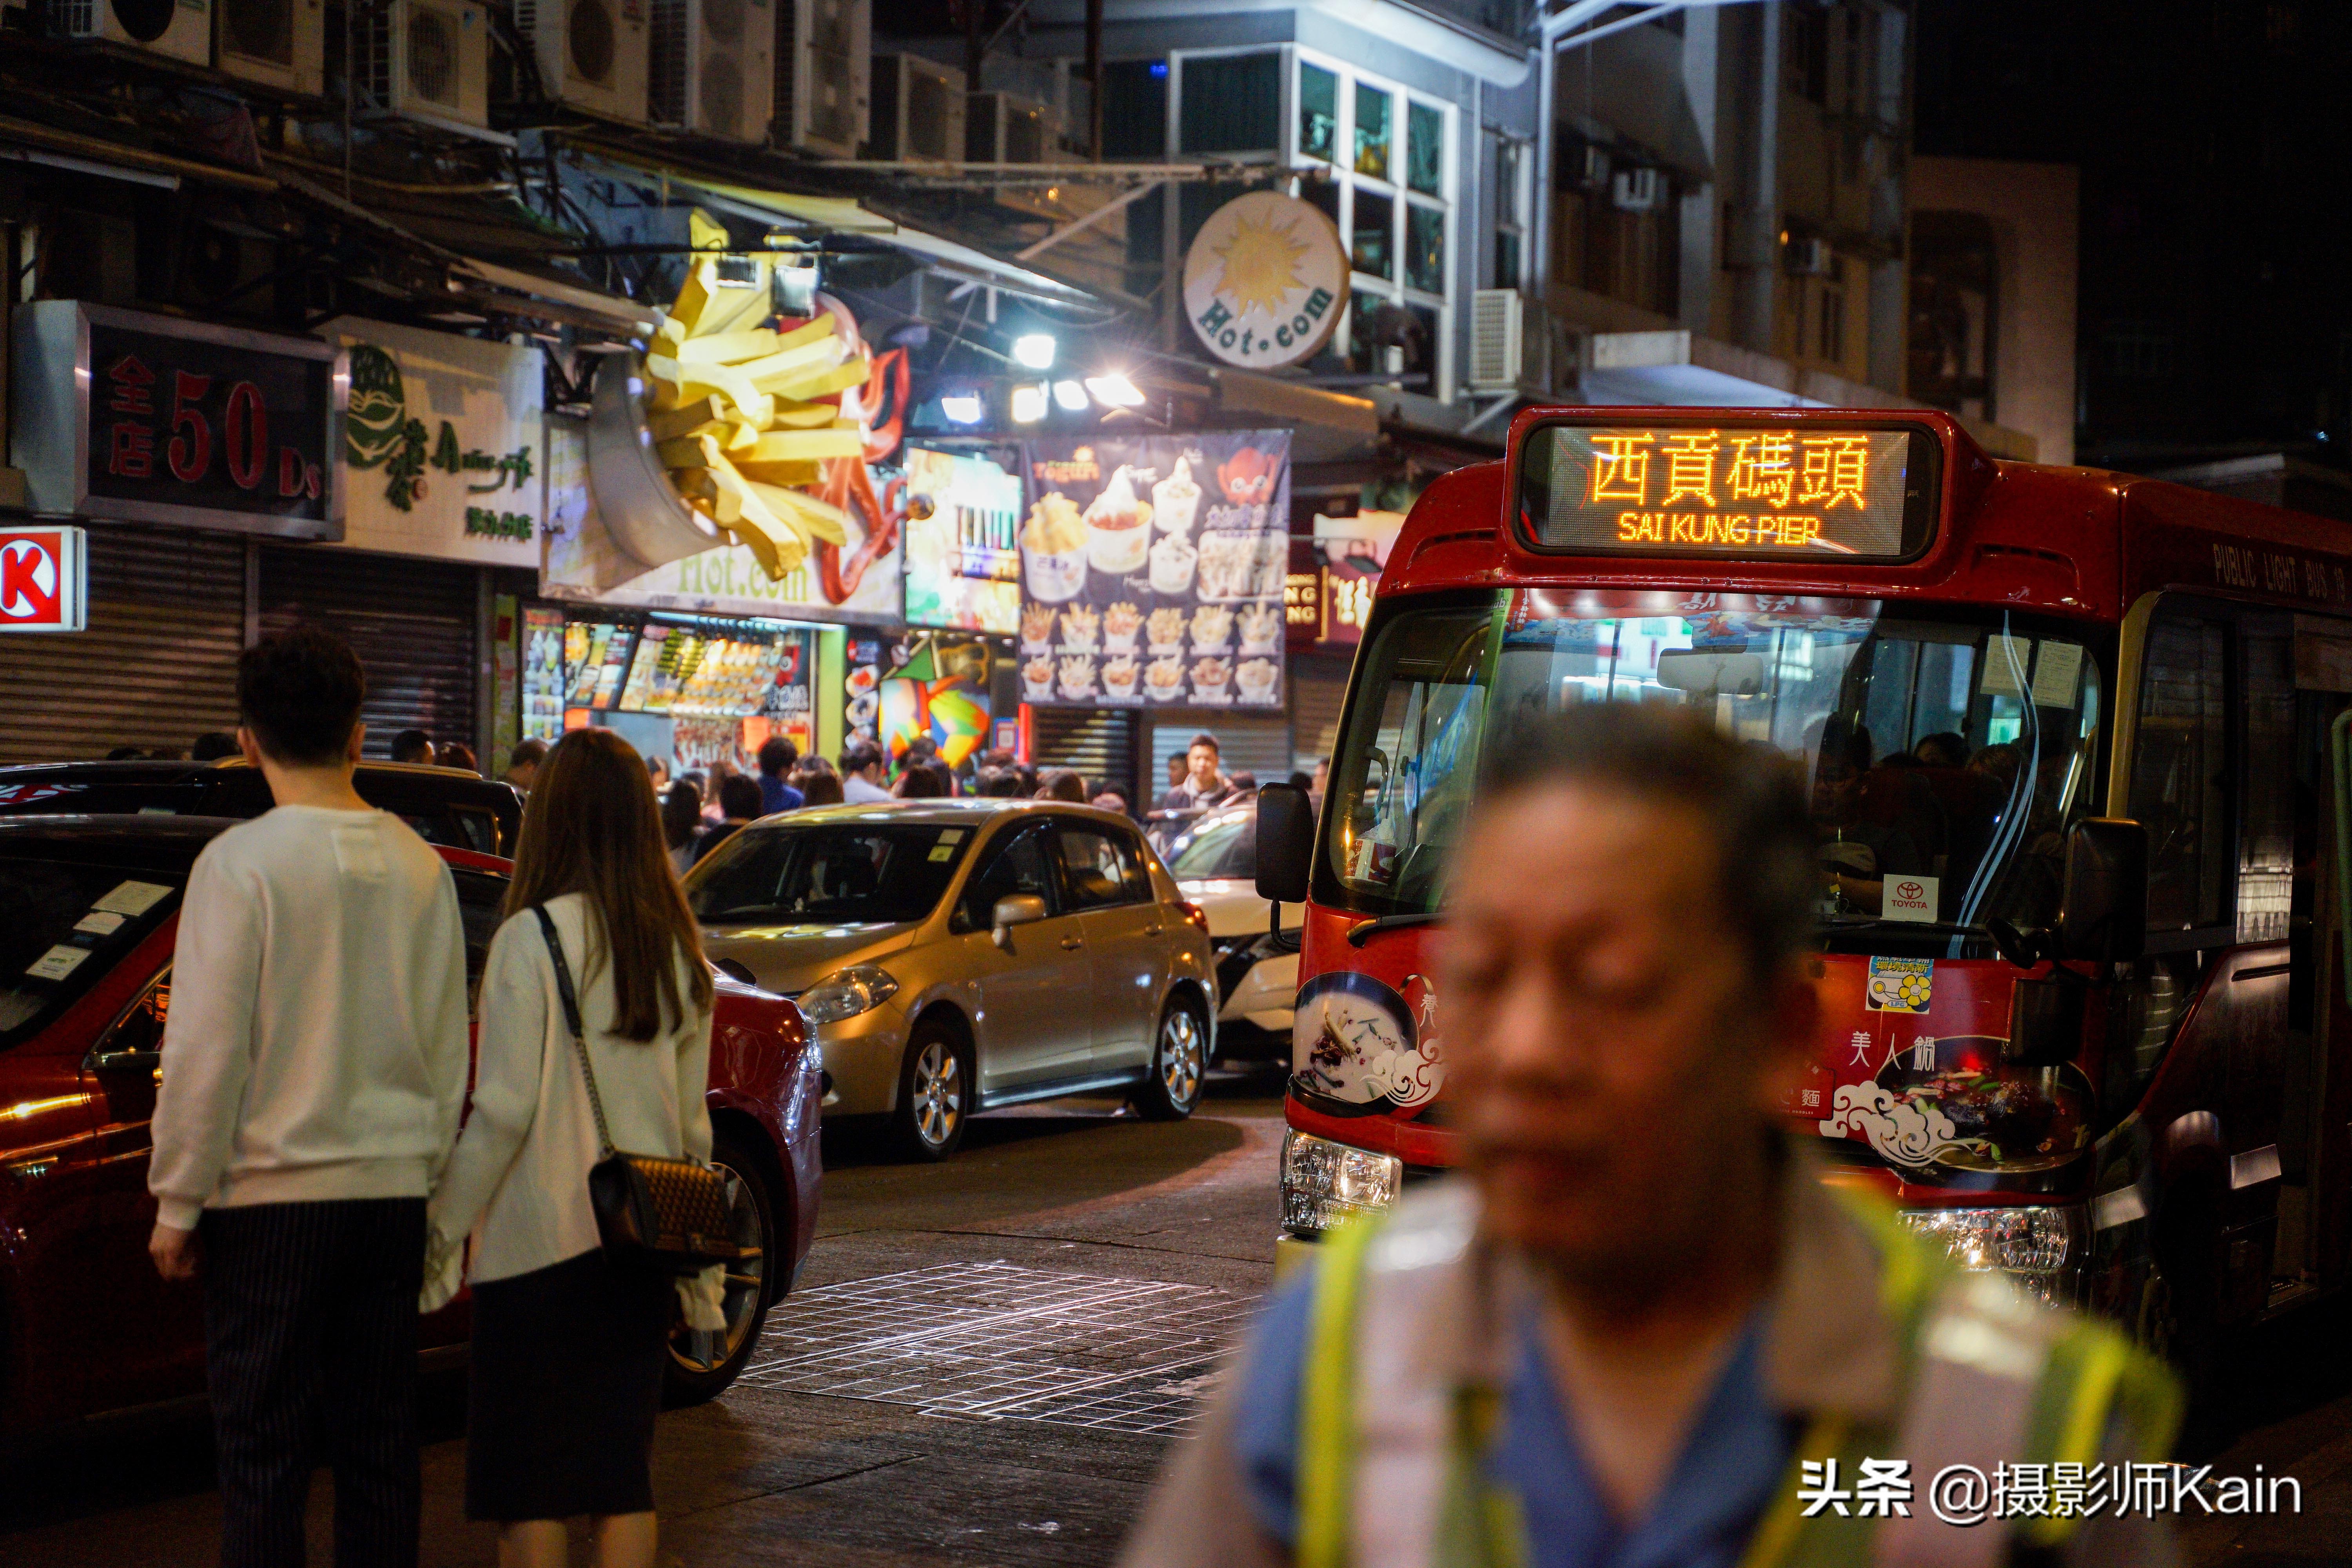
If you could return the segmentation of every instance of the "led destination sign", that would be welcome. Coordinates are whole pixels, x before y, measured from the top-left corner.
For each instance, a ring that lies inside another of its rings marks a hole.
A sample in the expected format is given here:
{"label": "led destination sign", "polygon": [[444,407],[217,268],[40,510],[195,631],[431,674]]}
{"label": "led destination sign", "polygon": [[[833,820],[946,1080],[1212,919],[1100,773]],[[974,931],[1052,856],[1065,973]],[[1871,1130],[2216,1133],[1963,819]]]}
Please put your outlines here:
{"label": "led destination sign", "polygon": [[1934,522],[1936,439],[1916,426],[1859,428],[1781,424],[1768,427],[1666,425],[1654,427],[1546,426],[1528,434],[1520,461],[1519,511],[1527,541],[1536,548],[1564,552],[1713,553],[1751,556],[1842,555],[1884,560],[1908,558],[1925,546]]}

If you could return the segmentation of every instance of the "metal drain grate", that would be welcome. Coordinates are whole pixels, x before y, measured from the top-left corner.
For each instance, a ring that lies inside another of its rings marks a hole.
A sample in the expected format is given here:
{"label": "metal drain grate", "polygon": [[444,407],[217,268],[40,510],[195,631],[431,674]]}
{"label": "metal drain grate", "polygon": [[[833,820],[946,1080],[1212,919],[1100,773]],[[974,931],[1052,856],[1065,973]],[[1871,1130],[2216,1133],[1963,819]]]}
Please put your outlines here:
{"label": "metal drain grate", "polygon": [[1002,1264],[948,1265],[847,1282],[795,1294],[772,1313],[742,1384],[763,1389],[908,1405],[935,1414],[981,1419],[1014,1418],[1144,1434],[1180,1434],[1194,1418],[1226,1345],[1239,1333],[1255,1300],[1211,1288],[1041,1271]]}

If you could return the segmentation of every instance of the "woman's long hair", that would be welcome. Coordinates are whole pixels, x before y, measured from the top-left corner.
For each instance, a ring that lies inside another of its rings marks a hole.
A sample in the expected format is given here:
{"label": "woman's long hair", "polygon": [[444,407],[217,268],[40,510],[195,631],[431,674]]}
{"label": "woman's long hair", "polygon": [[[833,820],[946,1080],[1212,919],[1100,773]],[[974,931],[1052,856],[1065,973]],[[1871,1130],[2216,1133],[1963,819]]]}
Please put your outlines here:
{"label": "woman's long hair", "polygon": [[612,731],[591,728],[567,733],[543,761],[528,800],[505,910],[509,916],[565,894],[583,893],[590,905],[589,947],[579,973],[584,987],[603,961],[614,964],[614,1033],[639,1043],[654,1040],[667,1020],[683,1020],[688,1009],[678,994],[677,963],[681,952],[686,959],[691,1006],[697,1013],[710,1007],[715,991],[699,944],[698,931],[668,858],[648,773],[638,753]]}

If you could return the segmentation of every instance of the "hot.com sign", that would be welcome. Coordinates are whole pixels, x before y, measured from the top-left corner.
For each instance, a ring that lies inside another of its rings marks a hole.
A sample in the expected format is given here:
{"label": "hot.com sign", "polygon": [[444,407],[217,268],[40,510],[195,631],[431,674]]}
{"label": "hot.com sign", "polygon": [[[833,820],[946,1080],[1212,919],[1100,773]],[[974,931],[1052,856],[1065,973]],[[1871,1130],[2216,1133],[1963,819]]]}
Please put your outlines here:
{"label": "hot.com sign", "polygon": [[86,627],[86,556],[84,530],[61,526],[0,531],[0,632],[80,632]]}

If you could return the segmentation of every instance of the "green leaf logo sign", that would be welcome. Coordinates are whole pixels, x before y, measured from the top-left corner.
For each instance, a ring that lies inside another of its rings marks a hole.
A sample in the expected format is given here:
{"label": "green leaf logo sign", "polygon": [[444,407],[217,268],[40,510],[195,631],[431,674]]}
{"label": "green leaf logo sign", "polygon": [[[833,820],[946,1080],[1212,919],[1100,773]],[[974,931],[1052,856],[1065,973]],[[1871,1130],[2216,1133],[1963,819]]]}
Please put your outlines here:
{"label": "green leaf logo sign", "polygon": [[386,499],[394,507],[407,512],[421,495],[426,436],[422,422],[407,417],[402,373],[396,362],[383,348],[357,342],[351,349],[351,389],[346,416],[348,465],[358,469],[383,468],[386,473]]}

